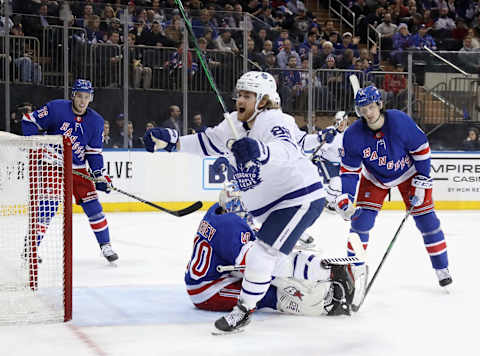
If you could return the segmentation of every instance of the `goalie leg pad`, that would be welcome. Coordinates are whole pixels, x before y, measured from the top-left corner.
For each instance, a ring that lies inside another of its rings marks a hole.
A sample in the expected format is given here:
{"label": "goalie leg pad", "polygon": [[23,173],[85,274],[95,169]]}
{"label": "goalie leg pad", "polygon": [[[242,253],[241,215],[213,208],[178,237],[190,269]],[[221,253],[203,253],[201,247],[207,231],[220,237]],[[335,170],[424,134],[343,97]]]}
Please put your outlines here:
{"label": "goalie leg pad", "polygon": [[431,260],[432,266],[435,269],[442,269],[448,267],[448,262],[447,247],[443,232],[440,226],[440,222],[435,213],[435,211],[424,215],[413,216],[415,222],[423,237],[425,247]]}
{"label": "goalie leg pad", "polygon": [[323,267],[321,258],[313,254],[308,253],[304,251],[296,251],[287,256],[285,256],[278,259],[272,276],[285,278],[292,277],[299,280],[310,280],[312,281],[325,280],[329,279],[330,274],[330,270]]}
{"label": "goalie leg pad", "polygon": [[276,309],[279,311],[290,314],[316,316],[328,314],[324,308],[325,302],[325,298],[330,289],[331,281],[325,281],[314,282],[310,281],[301,281],[291,278],[275,278],[272,283],[277,289],[277,304]]}

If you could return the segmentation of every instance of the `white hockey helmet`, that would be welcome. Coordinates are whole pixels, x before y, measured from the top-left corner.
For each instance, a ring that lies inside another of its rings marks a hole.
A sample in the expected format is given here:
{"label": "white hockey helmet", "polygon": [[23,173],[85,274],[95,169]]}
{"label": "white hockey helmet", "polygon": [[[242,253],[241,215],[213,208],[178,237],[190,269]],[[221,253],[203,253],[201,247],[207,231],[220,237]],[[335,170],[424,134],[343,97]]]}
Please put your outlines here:
{"label": "white hockey helmet", "polygon": [[280,108],[281,106],[281,99],[278,93],[276,91],[273,95],[273,97],[271,98],[274,104]]}
{"label": "white hockey helmet", "polygon": [[219,195],[219,204],[226,212],[231,213],[235,213],[244,218],[246,211],[240,198],[240,191],[235,183],[231,182],[227,182],[229,183],[225,183],[223,188]]}
{"label": "white hockey helmet", "polygon": [[256,94],[256,98],[255,113],[253,117],[258,113],[258,105],[263,98],[268,95],[270,99],[274,100],[275,95],[277,95],[277,87],[276,82],[273,76],[267,72],[251,71],[242,75],[238,80],[236,84],[236,95],[240,91],[245,91],[252,92]]}

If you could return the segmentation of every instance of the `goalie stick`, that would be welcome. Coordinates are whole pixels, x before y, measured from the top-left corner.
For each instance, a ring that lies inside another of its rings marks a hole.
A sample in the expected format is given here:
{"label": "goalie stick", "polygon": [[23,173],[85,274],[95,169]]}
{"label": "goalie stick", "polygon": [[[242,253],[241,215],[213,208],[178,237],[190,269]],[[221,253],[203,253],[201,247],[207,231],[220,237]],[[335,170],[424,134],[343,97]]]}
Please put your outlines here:
{"label": "goalie stick", "polygon": [[[162,211],[175,216],[180,217],[187,215],[196,211],[202,208],[203,204],[200,200],[191,205],[183,209],[177,210],[171,210],[160,206],[152,202],[143,199],[130,193],[124,191],[111,185],[110,186],[112,190],[127,196],[138,201]],[[73,170],[73,174],[74,174],[83,178],[91,181],[95,183],[97,181],[93,177],[89,176],[77,171]]]}
{"label": "goalie stick", "polygon": [[[321,260],[321,264],[327,269],[333,265],[346,265],[356,263],[360,263],[364,262],[357,257],[343,257],[339,258],[325,258]],[[245,269],[245,265],[217,265],[217,272],[221,273],[225,272],[242,271]]]}

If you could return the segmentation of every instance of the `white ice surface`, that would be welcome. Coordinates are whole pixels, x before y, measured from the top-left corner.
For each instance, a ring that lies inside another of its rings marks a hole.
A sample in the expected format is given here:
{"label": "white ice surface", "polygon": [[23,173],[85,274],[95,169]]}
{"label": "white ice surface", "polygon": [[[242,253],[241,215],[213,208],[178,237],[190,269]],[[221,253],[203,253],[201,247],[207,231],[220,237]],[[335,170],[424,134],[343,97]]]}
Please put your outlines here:
{"label": "white ice surface", "polygon": [[[480,249],[479,225],[480,212],[443,212],[438,212],[446,237],[453,283],[448,294],[440,288],[419,234],[412,219],[408,220],[360,311],[350,317],[300,317],[257,312],[245,333],[225,336],[211,336],[213,321],[223,314],[195,310],[185,291],[183,275],[191,250],[195,231],[203,212],[179,218],[160,213],[107,213],[114,248],[121,257],[114,268],[102,258],[85,216],[74,215],[74,264],[73,321],[59,325],[0,326],[0,355],[36,356],[175,355],[330,355],[374,356],[379,355],[416,355],[478,355],[479,320],[478,299],[480,292],[477,254]],[[348,225],[337,216],[324,214],[309,231],[325,257],[344,256]],[[380,213],[371,237],[368,253],[372,272],[376,268],[404,213],[384,211]]]}

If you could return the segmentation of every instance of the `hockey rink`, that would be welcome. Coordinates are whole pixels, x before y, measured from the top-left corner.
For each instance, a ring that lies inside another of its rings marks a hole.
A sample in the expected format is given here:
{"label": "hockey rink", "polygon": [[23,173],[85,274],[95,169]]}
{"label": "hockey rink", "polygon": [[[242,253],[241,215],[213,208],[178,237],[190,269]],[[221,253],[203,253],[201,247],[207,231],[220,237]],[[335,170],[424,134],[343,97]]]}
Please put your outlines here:
{"label": "hockey rink", "polygon": [[[445,232],[450,262],[450,270],[454,281],[447,293],[439,287],[420,235],[414,225],[413,219],[409,218],[360,311],[349,317],[303,317],[257,312],[245,332],[236,335],[212,336],[213,322],[223,314],[195,310],[188,297],[183,282],[183,274],[192,249],[194,235],[204,211],[179,218],[162,213],[107,213],[113,247],[120,257],[116,266],[109,265],[101,255],[85,215],[74,214],[73,322],[60,324],[13,326],[0,326],[1,355],[72,356],[141,355],[303,355],[353,355],[357,356],[392,355],[472,355],[477,353],[478,322],[480,315],[477,298],[480,294],[478,252],[480,248],[479,226],[480,211],[438,211]],[[321,254],[326,257],[345,256],[347,224],[337,215],[324,214],[308,232],[314,237]],[[401,211],[383,211],[379,216],[371,237],[368,253],[372,275],[404,215]]]}

